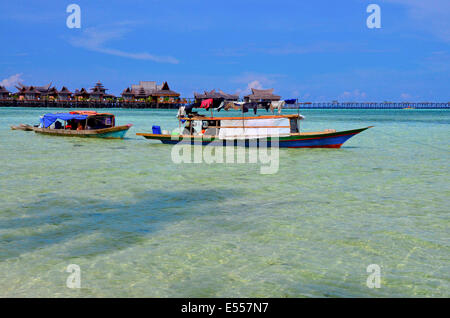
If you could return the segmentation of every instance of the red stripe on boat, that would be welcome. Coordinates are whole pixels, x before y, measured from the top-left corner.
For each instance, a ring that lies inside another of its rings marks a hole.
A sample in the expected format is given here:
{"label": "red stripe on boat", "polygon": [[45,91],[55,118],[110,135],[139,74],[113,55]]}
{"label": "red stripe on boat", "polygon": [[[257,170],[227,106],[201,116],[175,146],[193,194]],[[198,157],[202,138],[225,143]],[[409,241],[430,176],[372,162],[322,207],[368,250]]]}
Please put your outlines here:
{"label": "red stripe on boat", "polygon": [[289,146],[286,148],[339,148],[343,145],[341,144],[336,144],[332,145],[319,145],[303,146]]}
{"label": "red stripe on boat", "polygon": [[281,140],[282,141],[295,141],[312,140],[317,139],[332,138],[346,136],[350,136],[358,134],[360,132],[356,132],[358,133],[345,134],[330,136],[325,136],[310,138],[297,139]]}

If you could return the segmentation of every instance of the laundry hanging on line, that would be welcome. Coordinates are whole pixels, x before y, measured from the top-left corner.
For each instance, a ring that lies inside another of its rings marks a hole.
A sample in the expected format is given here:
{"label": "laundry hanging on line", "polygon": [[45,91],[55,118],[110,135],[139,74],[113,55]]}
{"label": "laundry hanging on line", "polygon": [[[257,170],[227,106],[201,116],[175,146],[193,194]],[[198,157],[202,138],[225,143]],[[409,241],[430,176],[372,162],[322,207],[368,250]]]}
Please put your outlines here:
{"label": "laundry hanging on line", "polygon": [[207,110],[211,107],[213,103],[213,99],[206,99],[201,102],[200,108],[205,108]]}
{"label": "laundry hanging on line", "polygon": [[224,107],[225,110],[227,111],[231,109],[231,108],[236,109],[237,105],[236,107],[235,103],[231,102],[227,102]]}
{"label": "laundry hanging on line", "polygon": [[247,109],[247,111],[243,111],[246,112],[249,110],[248,109],[253,109],[255,115],[257,113],[258,103],[256,102],[247,102],[249,103],[245,103],[244,102],[243,107],[246,107]]}
{"label": "laundry hanging on line", "polygon": [[218,108],[216,109],[219,113],[221,109],[222,110],[225,106],[225,101],[222,101]]}
{"label": "laundry hanging on line", "polygon": [[270,102],[264,101],[262,102],[258,102],[258,106],[259,105],[267,111],[269,110],[270,106]]}
{"label": "laundry hanging on line", "polygon": [[270,107],[270,108],[273,113],[275,109],[278,109],[278,114],[282,113],[281,112],[281,109],[284,107],[285,103],[285,101],[272,101]]}
{"label": "laundry hanging on line", "polygon": [[288,99],[284,100],[286,104],[295,104],[297,100],[295,99]]}
{"label": "laundry hanging on line", "polygon": [[177,118],[181,118],[186,116],[186,111],[185,106],[180,106],[177,113]]}

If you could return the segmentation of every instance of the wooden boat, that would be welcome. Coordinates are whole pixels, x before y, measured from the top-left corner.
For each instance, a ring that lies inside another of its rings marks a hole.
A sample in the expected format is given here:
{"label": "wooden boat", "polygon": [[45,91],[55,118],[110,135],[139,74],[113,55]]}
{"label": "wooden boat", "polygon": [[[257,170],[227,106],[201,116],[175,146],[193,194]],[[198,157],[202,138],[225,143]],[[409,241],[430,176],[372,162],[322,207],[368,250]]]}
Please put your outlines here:
{"label": "wooden boat", "polygon": [[[78,137],[103,138],[112,139],[122,139],[132,125],[115,126],[115,117],[113,114],[105,113],[99,113],[92,111],[75,111],[68,113],[63,113],[47,114],[41,117],[41,123],[38,127],[26,126],[36,133],[40,134],[57,136]],[[64,125],[59,122],[60,120],[64,121]]]}
{"label": "wooden boat", "polygon": [[80,131],[76,130],[55,129],[47,128],[41,128],[33,127],[33,132],[40,134],[57,136],[78,137],[104,138],[109,139],[123,139],[128,129],[133,125],[129,124],[127,125],[101,129],[81,130]]}
{"label": "wooden boat", "polygon": [[[271,116],[243,117],[202,117],[182,118],[186,123],[186,127],[181,135],[176,135],[157,133],[137,133],[136,135],[142,136],[148,139],[159,140],[165,144],[175,144],[179,143],[204,145],[231,146],[243,146],[248,147],[266,145],[269,147],[276,143],[280,148],[340,148],[348,139],[373,126],[345,131],[327,130],[319,132],[299,132],[301,115],[273,115]],[[195,125],[198,129],[194,129]]]}
{"label": "wooden boat", "polygon": [[18,126],[11,126],[11,130],[16,130],[29,131],[33,131],[33,127],[30,125],[25,124],[21,124]]}

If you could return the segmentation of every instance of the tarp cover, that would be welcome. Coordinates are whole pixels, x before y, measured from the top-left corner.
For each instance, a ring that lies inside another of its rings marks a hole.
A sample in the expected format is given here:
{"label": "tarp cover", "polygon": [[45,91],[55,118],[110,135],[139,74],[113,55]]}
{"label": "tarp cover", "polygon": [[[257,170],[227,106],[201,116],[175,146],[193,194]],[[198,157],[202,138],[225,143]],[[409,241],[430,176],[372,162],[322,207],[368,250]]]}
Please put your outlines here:
{"label": "tarp cover", "polygon": [[287,104],[295,104],[296,103],[296,99],[286,99],[285,102]]}
{"label": "tarp cover", "polygon": [[[257,138],[272,136],[285,136],[290,134],[290,123],[288,118],[269,118],[269,119],[227,120],[221,120],[221,127],[219,133],[219,139],[234,139]],[[250,128],[255,125],[258,128]]]}
{"label": "tarp cover", "polygon": [[64,121],[73,120],[73,119],[78,120],[84,120],[89,116],[87,115],[82,115],[66,113],[58,113],[54,114],[45,114],[42,118],[42,120],[44,128],[47,128],[52,125],[55,121],[59,119]]}

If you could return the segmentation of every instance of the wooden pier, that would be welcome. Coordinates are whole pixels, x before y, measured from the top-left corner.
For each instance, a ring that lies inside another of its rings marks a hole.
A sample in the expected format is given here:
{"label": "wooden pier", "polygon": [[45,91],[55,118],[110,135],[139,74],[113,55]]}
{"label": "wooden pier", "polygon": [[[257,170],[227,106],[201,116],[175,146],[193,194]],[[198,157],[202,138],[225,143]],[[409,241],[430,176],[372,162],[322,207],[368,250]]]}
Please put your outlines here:
{"label": "wooden pier", "polygon": [[293,105],[286,105],[286,108],[301,109],[450,109],[450,102],[346,102],[342,103],[330,102],[300,102]]}

